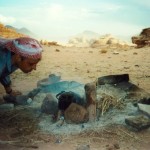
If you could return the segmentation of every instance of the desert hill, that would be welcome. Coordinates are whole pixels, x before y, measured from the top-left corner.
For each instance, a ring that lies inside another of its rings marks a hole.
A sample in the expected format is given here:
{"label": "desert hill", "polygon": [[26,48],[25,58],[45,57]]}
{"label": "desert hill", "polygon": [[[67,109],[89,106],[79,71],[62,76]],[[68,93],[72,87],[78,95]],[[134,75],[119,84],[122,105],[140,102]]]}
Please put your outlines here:
{"label": "desert hill", "polygon": [[4,26],[1,22],[0,24],[0,37],[5,38],[12,38],[25,37],[29,37],[37,39],[40,41],[40,44],[49,46],[53,45],[58,46],[57,42],[53,41],[52,42],[45,40],[40,40],[38,36],[26,28],[21,28],[19,29],[9,25]]}
{"label": "desert hill", "polygon": [[73,36],[69,39],[68,43],[70,46],[83,47],[90,47],[90,46],[94,39],[98,39],[96,38],[100,37],[100,34],[96,33],[92,31],[86,30],[87,31],[83,31],[83,32]]}
{"label": "desert hill", "polygon": [[90,31],[84,31],[84,32],[73,37],[71,37],[71,38],[68,42],[69,45],[79,47],[98,47],[96,48],[101,47],[111,47],[109,46],[114,47],[114,46],[117,47],[124,47],[124,46],[126,47],[131,46],[131,43],[129,43],[118,38],[113,36],[114,35],[109,34],[101,35],[97,33]]}
{"label": "desert hill", "polygon": [[16,28],[12,26],[8,25],[4,26],[7,27],[7,28],[15,30],[18,34],[19,33],[26,35],[30,37],[35,38],[36,38],[37,40],[38,36],[32,32],[28,29],[24,27],[22,28]]}
{"label": "desert hill", "polygon": [[27,35],[22,34],[17,32],[12,28],[5,27],[1,22],[0,25],[0,37],[7,38],[13,38],[24,37]]}

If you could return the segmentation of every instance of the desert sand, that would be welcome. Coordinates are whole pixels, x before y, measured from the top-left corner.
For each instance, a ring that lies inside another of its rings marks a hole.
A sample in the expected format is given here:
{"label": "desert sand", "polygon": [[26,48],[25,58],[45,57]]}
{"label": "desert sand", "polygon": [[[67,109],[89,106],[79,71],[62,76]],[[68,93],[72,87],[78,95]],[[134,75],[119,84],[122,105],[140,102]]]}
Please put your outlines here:
{"label": "desert sand", "polygon": [[106,75],[128,73],[130,78],[130,81],[141,88],[142,88],[148,92],[150,91],[150,59],[149,61],[150,56],[149,47],[145,48],[137,49],[133,48],[127,49],[121,50],[123,49],[107,49],[107,53],[102,53],[100,48],[84,48],[74,47],[52,46],[50,47],[44,46],[43,57],[41,61],[38,65],[36,70],[29,74],[24,74],[21,72],[19,70],[12,74],[12,78],[13,84],[15,89],[20,90],[23,92],[29,91],[36,87],[36,82],[44,78],[47,78],[49,74],[59,74],[63,80],[71,80],[76,81],[82,83],[86,83],[90,82],[95,81],[98,77]]}
{"label": "desert sand", "polygon": [[[82,83],[86,83],[95,81],[99,77],[106,75],[128,73],[130,78],[131,82],[148,92],[150,92],[150,48],[149,47],[137,49],[133,47],[129,49],[109,49],[104,53],[102,53],[100,48],[92,48],[86,47],[82,48],[76,47],[54,46],[43,46],[44,50],[43,53],[43,57],[41,61],[38,65],[36,70],[29,74],[24,74],[18,70],[11,75],[12,80],[14,89],[19,90],[23,93],[26,93],[37,87],[36,86],[38,81],[44,78],[47,78],[49,74],[56,74],[60,75],[62,80],[72,81],[76,81]],[[128,149],[133,150],[148,150],[150,146],[150,130],[145,130],[139,133],[132,132],[127,129],[123,127],[111,127],[111,128],[95,135],[96,136],[91,135],[78,135],[64,139],[62,143],[58,144],[55,143],[54,140],[49,139],[48,142],[43,143],[39,144],[39,149],[42,150],[56,150],[56,149],[60,150],[62,149],[67,150],[76,149],[77,145],[84,144],[89,144],[92,150],[108,150],[106,149],[113,150],[117,149],[126,150]],[[14,150],[13,149],[17,150],[18,149],[22,150],[28,148],[22,148],[11,146],[6,145],[1,148]],[[5,93],[1,85],[0,88],[0,94],[1,96]],[[48,139],[48,137],[43,135],[42,138]],[[93,138],[91,140],[90,136]]]}

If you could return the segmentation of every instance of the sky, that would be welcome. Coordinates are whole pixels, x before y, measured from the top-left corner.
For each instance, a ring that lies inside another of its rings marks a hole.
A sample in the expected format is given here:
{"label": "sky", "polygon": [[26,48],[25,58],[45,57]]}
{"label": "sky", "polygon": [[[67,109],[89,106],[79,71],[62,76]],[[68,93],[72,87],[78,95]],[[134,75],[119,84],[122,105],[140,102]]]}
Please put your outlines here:
{"label": "sky", "polygon": [[24,27],[28,29],[42,38],[51,41],[62,41],[67,39],[73,36],[86,30],[95,32],[101,34],[99,35],[110,34],[127,39],[131,39],[131,36],[139,34],[143,28],[150,27],[150,0],[0,0],[0,22],[6,25],[11,25],[15,27],[20,28]]}

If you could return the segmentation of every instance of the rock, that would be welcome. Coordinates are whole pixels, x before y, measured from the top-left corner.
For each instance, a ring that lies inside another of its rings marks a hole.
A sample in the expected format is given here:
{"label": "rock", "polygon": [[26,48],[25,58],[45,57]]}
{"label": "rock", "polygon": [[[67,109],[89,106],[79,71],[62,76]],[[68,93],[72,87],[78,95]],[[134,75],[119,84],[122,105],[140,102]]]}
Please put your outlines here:
{"label": "rock", "polygon": [[122,82],[128,82],[129,80],[129,75],[127,74],[122,74],[118,75],[111,75],[99,77],[97,83],[99,85],[110,84],[114,84]]}
{"label": "rock", "polygon": [[91,42],[91,47],[94,48],[108,47],[115,48],[115,49],[118,48],[128,48],[130,46],[127,42],[123,41],[121,41],[121,40],[116,38],[109,34],[105,34],[107,35],[102,36],[97,39],[93,40],[92,44]]}
{"label": "rock", "polygon": [[0,107],[0,112],[9,111],[14,109],[14,104],[1,104]]}
{"label": "rock", "polygon": [[33,103],[37,103],[42,104],[43,101],[47,94],[45,93],[39,93],[34,97],[33,102]]}
{"label": "rock", "polygon": [[87,110],[83,107],[75,103],[71,103],[69,107],[68,107],[64,113],[65,119],[66,122],[69,123],[78,123],[76,124],[80,123],[83,123],[88,121],[88,114]]}
{"label": "rock", "polygon": [[138,103],[138,107],[141,112],[142,110],[142,112],[150,117],[150,105]]}
{"label": "rock", "polygon": [[144,97],[138,101],[140,103],[150,105],[150,97]]}
{"label": "rock", "polygon": [[33,100],[30,106],[33,108],[39,110],[37,111],[41,111],[41,106],[43,102],[43,101],[47,94],[45,93],[39,93],[35,96],[34,96]]}
{"label": "rock", "polygon": [[91,104],[95,104],[96,98],[96,84],[94,81],[93,83],[89,83],[85,84],[84,90],[85,88],[86,101],[88,106]]}
{"label": "rock", "polygon": [[18,95],[20,96],[16,96],[16,104],[19,105],[27,105],[31,103],[32,101],[28,99],[30,98],[26,95]]}
{"label": "rock", "polygon": [[116,51],[114,51],[114,52],[112,53],[116,55],[120,53]]}
{"label": "rock", "polygon": [[143,29],[140,35],[142,36],[149,37],[150,37],[150,28],[146,28],[144,29]]}
{"label": "rock", "polygon": [[58,144],[59,144],[63,141],[60,139],[56,139],[55,143]]}
{"label": "rock", "polygon": [[150,127],[150,119],[148,117],[141,115],[137,115],[139,116],[133,116],[125,119],[125,123],[131,127],[133,127],[131,128],[137,131],[140,131],[144,129],[146,129]]}
{"label": "rock", "polygon": [[56,125],[58,127],[60,127],[64,124],[65,120],[63,116],[59,117],[59,121],[58,119]]}
{"label": "rock", "polygon": [[80,145],[75,149],[78,150],[90,150],[90,145]]}
{"label": "rock", "polygon": [[60,50],[58,49],[54,50],[57,52],[60,52]]}
{"label": "rock", "polygon": [[139,36],[133,36],[132,39],[132,43],[136,44],[138,49],[139,48],[146,46],[150,46],[150,28],[146,28],[144,29],[143,29]]}
{"label": "rock", "polygon": [[49,93],[48,95],[47,93],[47,95],[43,101],[42,105],[41,106],[41,110],[42,112],[47,114],[51,114],[55,116],[57,115],[58,111],[58,104],[57,100],[53,95]]}
{"label": "rock", "polygon": [[120,147],[118,143],[115,143],[114,146],[115,149],[120,149]]}
{"label": "rock", "polygon": [[96,121],[97,115],[96,108],[96,104],[90,104],[87,108],[87,109],[89,116],[89,122],[93,122]]}
{"label": "rock", "polygon": [[29,104],[27,100],[28,100],[29,97],[27,95],[23,95],[13,96],[6,94],[8,95],[6,95],[3,97],[6,102],[8,103],[12,103],[16,105],[28,105]]}
{"label": "rock", "polygon": [[37,87],[42,87],[55,83],[60,81],[61,77],[62,76],[58,76],[54,74],[50,74],[48,78],[43,79],[37,82]]}
{"label": "rock", "polygon": [[92,122],[96,120],[96,83],[94,82],[92,83],[87,83],[85,86],[85,92],[87,105],[87,109],[89,116],[89,121]]}
{"label": "rock", "polygon": [[27,101],[28,104],[31,104],[32,103],[32,99],[30,98],[28,98]]}
{"label": "rock", "polygon": [[141,39],[141,37],[137,37],[133,36],[132,38],[132,42],[137,45],[137,48],[141,48],[145,46],[146,45],[145,40]]}
{"label": "rock", "polygon": [[7,94],[3,96],[4,101],[8,103],[15,103],[16,99],[16,97],[15,96],[11,96]]}
{"label": "rock", "polygon": [[146,98],[150,97],[150,93],[147,92],[136,85],[130,82],[122,82],[114,84],[108,84],[111,83],[115,83],[116,79],[111,78],[109,79],[108,77],[108,82],[104,77],[104,81],[103,79],[103,77],[101,81],[100,79],[98,84],[97,82],[97,92],[96,90],[97,96],[99,96],[103,94],[103,93],[110,96],[117,98],[119,100],[123,100],[127,102],[128,101],[137,102],[142,99],[145,98]]}

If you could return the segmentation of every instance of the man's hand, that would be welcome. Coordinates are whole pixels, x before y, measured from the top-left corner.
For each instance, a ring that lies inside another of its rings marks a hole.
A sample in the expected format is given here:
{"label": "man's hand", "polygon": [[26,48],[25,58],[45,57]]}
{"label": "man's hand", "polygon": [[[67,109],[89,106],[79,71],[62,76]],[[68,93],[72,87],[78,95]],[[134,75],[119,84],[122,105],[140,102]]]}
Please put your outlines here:
{"label": "man's hand", "polygon": [[5,89],[6,93],[12,96],[16,96],[21,95],[23,94],[21,92],[16,90],[11,90],[13,89],[9,86],[7,87],[5,87]]}
{"label": "man's hand", "polygon": [[21,92],[16,90],[12,90],[12,92],[8,95],[15,96],[22,95],[22,93]]}
{"label": "man's hand", "polygon": [[22,93],[18,91],[12,90],[11,90],[9,94],[7,91],[7,94],[3,96],[4,101],[8,103],[10,103],[17,104],[18,102],[17,101],[17,97],[21,95],[22,95]]}

